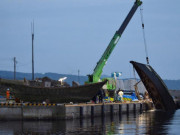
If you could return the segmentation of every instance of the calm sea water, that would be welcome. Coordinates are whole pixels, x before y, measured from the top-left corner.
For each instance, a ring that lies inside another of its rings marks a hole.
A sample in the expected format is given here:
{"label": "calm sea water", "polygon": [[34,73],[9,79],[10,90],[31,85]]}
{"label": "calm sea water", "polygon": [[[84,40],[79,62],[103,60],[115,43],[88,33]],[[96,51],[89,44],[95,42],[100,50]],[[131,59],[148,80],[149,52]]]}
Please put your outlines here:
{"label": "calm sea water", "polygon": [[170,114],[170,113],[157,112],[153,111],[152,111],[139,114],[120,115],[122,116],[116,115],[112,117],[108,117],[100,118],[102,117],[91,119],[73,120],[69,120],[63,121],[65,120],[53,121],[0,121],[0,135],[17,135],[22,134],[37,135],[41,134],[54,135],[89,135],[96,135],[100,134],[113,135],[123,134],[127,135],[140,134],[149,134],[156,135],[161,134],[165,135],[168,134],[172,135],[176,135],[180,134],[180,109],[175,112]]}

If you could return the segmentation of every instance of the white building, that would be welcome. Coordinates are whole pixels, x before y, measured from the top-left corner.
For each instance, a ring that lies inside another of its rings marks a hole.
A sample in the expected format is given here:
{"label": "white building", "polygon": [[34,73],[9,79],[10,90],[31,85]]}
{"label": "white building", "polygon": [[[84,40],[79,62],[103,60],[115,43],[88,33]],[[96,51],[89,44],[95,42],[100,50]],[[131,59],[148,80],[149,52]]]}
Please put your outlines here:
{"label": "white building", "polygon": [[[134,79],[118,79],[116,84],[116,88],[118,89],[127,90],[135,90],[134,86],[139,80],[138,81]],[[144,93],[146,89],[142,82],[139,82],[137,86],[138,86],[138,89],[140,93]]]}

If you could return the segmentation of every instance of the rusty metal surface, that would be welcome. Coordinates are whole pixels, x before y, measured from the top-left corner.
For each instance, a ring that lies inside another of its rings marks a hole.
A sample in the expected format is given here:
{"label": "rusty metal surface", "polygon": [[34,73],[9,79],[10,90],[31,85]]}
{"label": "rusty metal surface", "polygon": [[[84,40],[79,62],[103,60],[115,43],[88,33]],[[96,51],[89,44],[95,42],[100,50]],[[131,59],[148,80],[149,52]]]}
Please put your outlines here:
{"label": "rusty metal surface", "polygon": [[172,97],[169,93],[167,87],[160,77],[150,65],[147,65],[139,63],[133,61],[129,62],[131,63],[137,72],[143,83],[147,90],[149,94],[152,99],[156,109],[159,109],[167,111],[174,111],[176,108],[176,106]]}

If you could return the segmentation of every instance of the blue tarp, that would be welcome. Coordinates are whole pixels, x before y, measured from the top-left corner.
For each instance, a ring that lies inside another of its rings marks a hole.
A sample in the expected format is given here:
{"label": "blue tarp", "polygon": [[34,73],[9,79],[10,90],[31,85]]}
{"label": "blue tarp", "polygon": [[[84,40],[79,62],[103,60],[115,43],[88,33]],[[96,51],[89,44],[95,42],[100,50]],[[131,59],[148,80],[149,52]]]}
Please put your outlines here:
{"label": "blue tarp", "polygon": [[123,98],[127,98],[133,100],[131,101],[136,100],[137,100],[137,98],[134,92],[132,95],[123,95]]}
{"label": "blue tarp", "polygon": [[0,98],[4,98],[4,97],[0,95]]}

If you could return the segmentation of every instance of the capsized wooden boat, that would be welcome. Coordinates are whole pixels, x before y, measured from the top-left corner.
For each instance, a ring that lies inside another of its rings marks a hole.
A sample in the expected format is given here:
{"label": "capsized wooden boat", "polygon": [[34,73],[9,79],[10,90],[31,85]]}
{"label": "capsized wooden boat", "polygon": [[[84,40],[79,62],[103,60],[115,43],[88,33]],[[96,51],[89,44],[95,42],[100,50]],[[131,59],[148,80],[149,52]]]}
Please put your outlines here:
{"label": "capsized wooden boat", "polygon": [[166,111],[174,111],[176,108],[176,106],[173,99],[168,90],[167,87],[163,81],[160,77],[150,65],[142,64],[137,62],[131,61],[130,62],[133,66],[137,72],[143,83],[147,90],[149,94],[152,99],[156,109],[160,109]]}
{"label": "capsized wooden boat", "polygon": [[24,102],[34,102],[38,103],[38,102],[42,103],[44,101],[48,99],[51,103],[70,103],[68,102],[78,103],[87,102],[91,100],[97,93],[107,81],[106,81],[95,83],[84,85],[77,86],[73,87],[48,87],[50,88],[44,87],[36,87],[25,85],[21,82],[10,80],[0,79],[0,85],[8,87],[13,89],[12,92],[12,94],[16,97],[14,98],[18,98]]}

